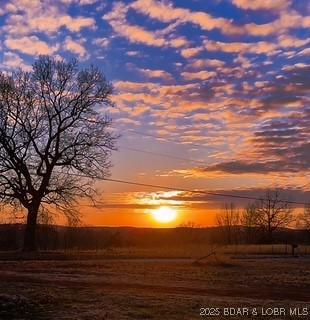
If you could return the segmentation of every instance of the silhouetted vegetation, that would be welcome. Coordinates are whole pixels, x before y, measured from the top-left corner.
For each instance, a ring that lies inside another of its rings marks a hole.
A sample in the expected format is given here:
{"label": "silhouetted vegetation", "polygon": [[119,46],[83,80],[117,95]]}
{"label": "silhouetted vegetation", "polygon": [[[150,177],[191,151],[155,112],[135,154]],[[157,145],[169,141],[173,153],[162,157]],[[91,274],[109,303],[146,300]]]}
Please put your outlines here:
{"label": "silhouetted vegetation", "polygon": [[223,209],[224,212],[219,213],[217,216],[217,223],[219,227],[220,225],[222,232],[223,230],[223,237],[225,242],[229,244],[236,243],[238,242],[238,230],[241,229],[236,226],[240,226],[240,216],[239,212],[235,207],[233,203],[229,203],[231,204],[225,204],[224,211]]}
{"label": "silhouetted vegetation", "polygon": [[[241,241],[245,241],[249,243],[261,242],[272,243],[274,239],[275,232],[281,228],[289,227],[294,220],[293,211],[289,203],[285,199],[281,199],[279,192],[276,190],[268,190],[264,196],[259,200],[248,204],[241,214],[239,212],[235,207],[233,203],[225,205],[224,211],[217,216],[217,224],[222,228],[223,234],[223,238],[227,244],[238,243]],[[305,208],[305,213],[302,218],[302,222],[305,227],[307,224],[307,211]]]}
{"label": "silhouetted vegetation", "polygon": [[[25,212],[26,220],[25,236],[23,242],[24,250],[30,251],[36,248],[36,226],[39,218],[46,223],[50,220],[47,217],[52,215],[55,211],[64,213],[70,222],[76,222],[79,218],[78,212],[75,206],[77,199],[93,197],[95,191],[92,186],[93,178],[101,178],[106,176],[110,167],[109,156],[114,146],[115,137],[107,129],[112,122],[101,112],[96,112],[98,105],[111,106],[110,98],[112,87],[106,80],[102,72],[93,66],[79,71],[77,61],[73,60],[69,62],[59,61],[43,56],[34,63],[32,72],[28,73],[20,70],[11,74],[0,73],[0,203],[16,211],[21,210]],[[83,178],[75,174],[82,174]]]}
{"label": "silhouetted vegetation", "polygon": [[[180,227],[176,228],[141,228],[119,227],[80,227],[76,228],[70,227],[49,226],[45,225],[38,225],[38,249],[43,250],[99,250],[120,247],[133,247],[137,246],[152,247],[194,245],[204,246],[215,244],[224,245],[228,244],[227,238],[223,237],[225,230],[221,227],[197,228]],[[21,224],[8,224],[6,225],[0,225],[0,250],[17,250],[21,249],[23,241],[23,234],[25,226]],[[273,244],[289,244],[293,243],[306,244],[310,243],[307,230],[280,228],[273,233]],[[238,234],[238,244],[262,244],[266,243],[266,238],[263,230],[257,229],[252,229],[255,234],[255,241],[249,242],[247,234],[242,227],[237,226],[232,228],[233,233]]]}
{"label": "silhouetted vegetation", "polygon": [[303,229],[307,234],[310,242],[310,204],[309,204],[305,206],[304,211],[300,218],[298,222],[298,226]]}

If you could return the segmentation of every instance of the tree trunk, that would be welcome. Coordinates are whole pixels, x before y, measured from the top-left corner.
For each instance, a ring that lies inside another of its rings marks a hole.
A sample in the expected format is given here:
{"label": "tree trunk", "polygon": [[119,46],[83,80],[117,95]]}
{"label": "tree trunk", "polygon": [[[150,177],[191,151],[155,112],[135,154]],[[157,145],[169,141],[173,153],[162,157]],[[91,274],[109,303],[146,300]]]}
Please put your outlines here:
{"label": "tree trunk", "polygon": [[38,207],[33,207],[28,209],[27,222],[24,234],[24,238],[23,251],[27,252],[36,251],[37,247],[36,246],[36,231],[37,223]]}
{"label": "tree trunk", "polygon": [[267,238],[268,243],[273,243],[273,231],[272,226],[270,221],[268,221],[268,227],[267,234],[268,240]]}

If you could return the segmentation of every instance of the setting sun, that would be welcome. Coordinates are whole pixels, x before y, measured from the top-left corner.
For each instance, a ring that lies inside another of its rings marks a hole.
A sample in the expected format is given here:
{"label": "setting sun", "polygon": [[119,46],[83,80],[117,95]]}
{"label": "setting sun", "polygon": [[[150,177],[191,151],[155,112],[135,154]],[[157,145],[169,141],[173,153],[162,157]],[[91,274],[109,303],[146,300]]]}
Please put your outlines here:
{"label": "setting sun", "polygon": [[176,210],[170,207],[162,206],[152,211],[152,215],[154,219],[158,222],[163,223],[168,223],[173,221],[177,218],[177,214]]}

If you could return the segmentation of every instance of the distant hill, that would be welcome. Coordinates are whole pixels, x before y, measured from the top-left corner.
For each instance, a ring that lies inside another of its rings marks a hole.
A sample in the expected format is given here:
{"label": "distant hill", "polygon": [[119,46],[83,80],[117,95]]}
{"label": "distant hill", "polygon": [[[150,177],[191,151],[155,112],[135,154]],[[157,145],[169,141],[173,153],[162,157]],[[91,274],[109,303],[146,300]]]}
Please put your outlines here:
{"label": "distant hill", "polygon": [[[38,241],[41,249],[48,250],[52,250],[76,248],[83,250],[96,249],[102,249],[110,247],[149,246],[174,245],[187,244],[216,244],[243,243],[265,243],[264,233],[260,230],[254,229],[249,230],[242,227],[234,227],[229,238],[224,227],[193,228],[182,227],[174,228],[145,228],[123,227],[74,227],[60,226],[40,225],[38,231]],[[22,247],[24,227],[26,227],[22,224],[0,224],[0,250],[15,250]],[[274,236],[274,243],[310,243],[310,237],[305,231],[294,229],[279,229]]]}

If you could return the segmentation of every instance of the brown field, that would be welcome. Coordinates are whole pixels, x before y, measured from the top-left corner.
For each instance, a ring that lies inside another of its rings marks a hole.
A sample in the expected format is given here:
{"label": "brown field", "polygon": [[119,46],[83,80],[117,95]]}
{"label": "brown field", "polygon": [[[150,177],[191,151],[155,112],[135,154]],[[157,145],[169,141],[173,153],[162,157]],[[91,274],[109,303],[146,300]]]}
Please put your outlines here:
{"label": "brown field", "polygon": [[[33,256],[23,256],[31,260],[17,260],[18,254],[0,254],[0,319],[113,319],[117,320],[128,319],[235,319],[309,319],[309,317],[246,316],[242,317],[200,317],[200,308],[246,307],[251,308],[283,307],[287,308],[304,307],[310,308],[310,258],[301,252],[307,253],[307,248],[300,248],[299,257],[283,256],[283,247],[257,246],[247,247],[228,247],[192,248],[182,249],[168,248],[159,250],[155,248],[114,249],[107,252],[88,253],[42,253],[37,256],[37,260],[32,260]],[[195,264],[195,258],[205,255],[215,249],[217,253]]]}

